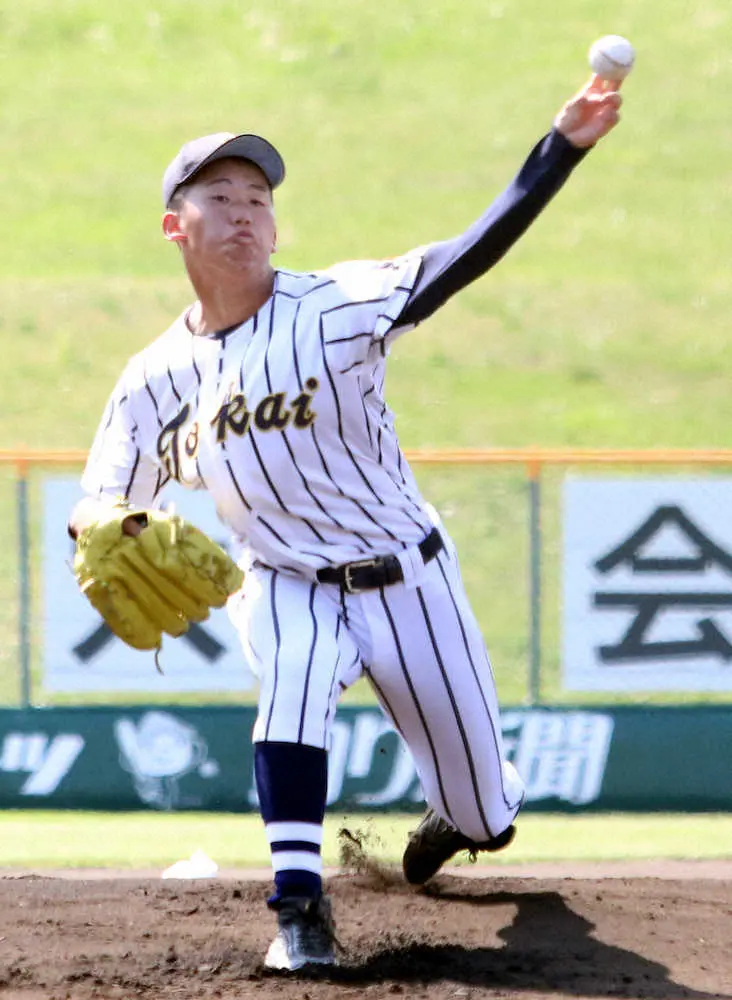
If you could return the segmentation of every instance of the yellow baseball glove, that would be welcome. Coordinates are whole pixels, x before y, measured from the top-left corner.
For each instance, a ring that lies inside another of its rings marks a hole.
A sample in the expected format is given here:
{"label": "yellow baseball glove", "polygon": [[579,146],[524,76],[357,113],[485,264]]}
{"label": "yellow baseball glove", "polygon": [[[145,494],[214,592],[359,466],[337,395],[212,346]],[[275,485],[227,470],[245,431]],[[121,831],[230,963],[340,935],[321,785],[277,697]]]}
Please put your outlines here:
{"label": "yellow baseball glove", "polygon": [[[229,596],[241,587],[245,575],[222,548],[197,528],[179,516],[156,511],[134,512],[123,506],[115,506],[102,518],[79,534],[74,561],[74,572],[82,592],[117,636],[136,649],[160,649],[163,633],[179,637],[192,623],[207,620],[211,607],[222,607]],[[133,537],[123,531],[123,521],[132,515],[143,525],[140,533]]]}

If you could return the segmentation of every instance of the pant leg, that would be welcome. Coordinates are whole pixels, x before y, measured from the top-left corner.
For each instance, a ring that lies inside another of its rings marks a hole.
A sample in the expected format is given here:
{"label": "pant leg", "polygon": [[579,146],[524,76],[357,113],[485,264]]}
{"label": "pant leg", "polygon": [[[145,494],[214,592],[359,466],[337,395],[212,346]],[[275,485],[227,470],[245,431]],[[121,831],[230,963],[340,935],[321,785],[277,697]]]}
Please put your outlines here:
{"label": "pant leg", "polygon": [[451,544],[424,568],[413,584],[398,584],[359,596],[361,609],[369,625],[372,650],[366,671],[385,711],[410,748],[428,803],[444,818],[470,838],[481,842],[502,832],[514,819],[523,801],[524,785],[504,753],[496,689],[485,644],[464,590],[454,548]]}
{"label": "pant leg", "polygon": [[260,682],[258,714],[253,733],[256,783],[265,830],[270,847],[276,889],[268,903],[276,909],[286,897],[318,897],[322,890],[322,837],[327,788],[327,750],[337,699],[343,686],[361,669],[360,655],[344,624],[342,609],[332,593],[312,582],[259,567],[248,574],[242,596],[230,609],[232,620],[237,625],[250,666]]}
{"label": "pant leg", "polygon": [[302,578],[258,566],[248,573],[241,596],[229,612],[239,633],[247,660],[260,685],[258,713],[253,736],[254,741],[292,742],[327,749],[337,701],[342,689],[352,683],[361,671],[360,653],[345,623],[337,588],[323,586]]}

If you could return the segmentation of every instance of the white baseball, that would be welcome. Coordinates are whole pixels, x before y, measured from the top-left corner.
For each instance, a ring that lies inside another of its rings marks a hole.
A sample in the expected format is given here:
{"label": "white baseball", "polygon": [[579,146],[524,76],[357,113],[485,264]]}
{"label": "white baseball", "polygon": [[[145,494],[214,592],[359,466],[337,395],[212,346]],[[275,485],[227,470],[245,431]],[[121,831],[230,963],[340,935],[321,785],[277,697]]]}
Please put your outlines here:
{"label": "white baseball", "polygon": [[590,48],[588,56],[591,69],[603,79],[611,81],[619,81],[625,78],[632,68],[635,60],[635,52],[633,47],[627,39],[617,35],[607,35],[594,42]]}

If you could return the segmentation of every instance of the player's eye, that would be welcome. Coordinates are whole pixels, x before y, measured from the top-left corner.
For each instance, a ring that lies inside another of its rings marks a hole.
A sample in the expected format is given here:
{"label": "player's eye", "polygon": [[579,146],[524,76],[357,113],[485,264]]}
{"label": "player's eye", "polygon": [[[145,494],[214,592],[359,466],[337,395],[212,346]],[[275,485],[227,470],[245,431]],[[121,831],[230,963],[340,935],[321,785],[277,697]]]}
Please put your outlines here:
{"label": "player's eye", "polygon": [[220,203],[225,204],[229,202],[228,196],[224,194],[216,194],[212,196],[213,200]]}

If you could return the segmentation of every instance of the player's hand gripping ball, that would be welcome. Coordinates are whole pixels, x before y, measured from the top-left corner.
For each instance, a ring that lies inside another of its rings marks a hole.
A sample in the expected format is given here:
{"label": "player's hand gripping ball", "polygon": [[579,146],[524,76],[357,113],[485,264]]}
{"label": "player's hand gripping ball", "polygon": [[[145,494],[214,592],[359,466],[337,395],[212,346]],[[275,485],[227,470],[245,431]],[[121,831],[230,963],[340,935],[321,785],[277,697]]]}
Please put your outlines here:
{"label": "player's hand gripping ball", "polygon": [[616,82],[623,80],[632,69],[635,59],[635,50],[629,41],[621,36],[615,35],[607,35],[594,42],[590,48],[588,55],[589,63],[593,72],[605,80]]}
{"label": "player's hand gripping ball", "polygon": [[115,635],[136,649],[160,649],[163,632],[176,637],[187,631],[191,622],[199,622],[208,618],[211,607],[222,607],[230,595],[241,587],[245,575],[223,549],[200,530],[179,516],[156,511],[145,511],[135,515],[143,524],[142,530],[134,537],[125,533],[123,523],[133,512],[126,506],[115,506],[79,535],[74,561],[74,572],[81,590]]}

